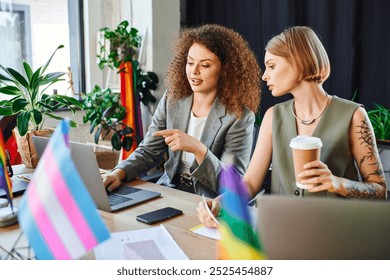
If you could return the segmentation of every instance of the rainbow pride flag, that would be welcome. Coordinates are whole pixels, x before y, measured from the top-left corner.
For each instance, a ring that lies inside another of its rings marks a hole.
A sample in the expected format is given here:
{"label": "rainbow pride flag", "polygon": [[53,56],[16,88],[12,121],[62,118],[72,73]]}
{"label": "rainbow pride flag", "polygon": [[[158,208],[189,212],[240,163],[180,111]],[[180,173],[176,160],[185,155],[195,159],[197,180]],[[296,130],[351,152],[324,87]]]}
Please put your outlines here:
{"label": "rainbow pride flag", "polygon": [[19,155],[16,139],[13,133],[13,131],[14,127],[15,129],[17,116],[15,115],[13,116],[2,116],[1,120],[0,121],[1,130],[3,134],[3,139],[5,146],[2,147],[7,150],[9,152],[10,158],[10,165],[14,165],[22,163],[20,153]]}
{"label": "rainbow pride flag", "polygon": [[62,121],[56,129],[41,158],[20,204],[18,217],[20,226],[34,251],[37,259],[77,259],[106,239],[108,239],[110,234],[98,213],[96,206],[90,196],[72,160],[68,137],[69,129],[69,121]]}
{"label": "rainbow pride flag", "polygon": [[6,194],[6,196],[10,204],[12,211],[13,209],[13,205],[12,201],[13,197],[12,192],[12,184],[10,179],[8,175],[8,172],[6,163],[5,146],[3,136],[1,130],[0,132],[0,188],[4,190]]}
{"label": "rainbow pride flag", "polygon": [[253,259],[265,259],[267,258],[263,251],[261,244],[256,231],[252,228],[247,203],[249,200],[249,194],[242,180],[239,172],[231,165],[230,165],[223,168],[219,176],[219,185],[221,196],[221,216],[219,229],[221,235],[221,239],[218,244],[219,254],[218,259],[225,259],[248,260]]}
{"label": "rainbow pride flag", "polygon": [[143,133],[141,113],[139,98],[138,94],[136,91],[136,77],[134,69],[138,68],[137,67],[137,62],[135,61],[122,63],[120,67],[120,84],[121,92],[120,94],[122,106],[124,106],[126,110],[126,117],[122,122],[133,129],[133,133],[134,139],[131,149],[128,151],[122,149],[122,159],[126,159],[137,147],[137,143],[141,142]]}

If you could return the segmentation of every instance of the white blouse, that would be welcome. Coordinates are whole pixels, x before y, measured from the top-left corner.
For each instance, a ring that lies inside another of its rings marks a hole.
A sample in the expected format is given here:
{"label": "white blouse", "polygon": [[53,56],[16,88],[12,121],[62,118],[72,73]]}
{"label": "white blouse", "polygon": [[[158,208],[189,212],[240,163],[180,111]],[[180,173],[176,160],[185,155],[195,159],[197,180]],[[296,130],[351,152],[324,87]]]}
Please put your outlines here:
{"label": "white blouse", "polygon": [[[191,110],[191,114],[187,132],[187,134],[197,139],[198,140],[200,140],[206,122],[207,116],[203,117],[198,117],[194,116],[193,112]],[[181,173],[189,173],[189,169],[195,159],[195,157],[193,153],[189,153],[183,151],[181,161],[182,164]]]}

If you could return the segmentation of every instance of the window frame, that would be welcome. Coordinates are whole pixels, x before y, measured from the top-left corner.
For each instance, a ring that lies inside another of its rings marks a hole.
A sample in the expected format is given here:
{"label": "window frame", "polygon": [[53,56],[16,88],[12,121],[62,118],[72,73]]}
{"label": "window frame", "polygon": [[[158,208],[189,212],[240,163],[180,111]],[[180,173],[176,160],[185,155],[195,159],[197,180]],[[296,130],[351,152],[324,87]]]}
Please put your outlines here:
{"label": "window frame", "polygon": [[86,87],[85,66],[85,48],[84,33],[83,0],[68,0],[68,4],[69,38],[70,46],[74,46],[70,50],[70,66],[72,75],[74,94],[78,96],[81,100],[81,93],[85,91]]}

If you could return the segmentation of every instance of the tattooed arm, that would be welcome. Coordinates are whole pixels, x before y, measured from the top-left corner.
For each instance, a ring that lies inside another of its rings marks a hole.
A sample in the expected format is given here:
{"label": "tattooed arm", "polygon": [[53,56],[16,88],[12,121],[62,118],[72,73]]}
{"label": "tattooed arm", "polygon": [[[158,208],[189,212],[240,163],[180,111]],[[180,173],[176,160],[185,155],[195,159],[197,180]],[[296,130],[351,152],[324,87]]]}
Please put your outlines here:
{"label": "tattooed arm", "polygon": [[351,143],[351,150],[359,169],[362,178],[362,182],[358,182],[341,178],[334,178],[333,190],[339,194],[346,197],[368,199],[366,198],[379,199],[385,199],[387,195],[387,187],[382,166],[377,148],[373,129],[366,112],[363,108],[360,108],[355,111],[350,128],[349,134]]}
{"label": "tattooed arm", "polygon": [[364,108],[360,108],[355,111],[351,124],[349,134],[351,150],[353,156],[358,166],[362,178],[362,182],[355,181],[344,178],[334,176],[327,166],[327,165],[320,161],[314,161],[305,165],[304,168],[307,169],[298,175],[303,178],[306,177],[310,178],[301,182],[304,184],[318,184],[310,189],[309,192],[315,192],[326,191],[335,192],[342,196],[351,198],[364,199],[385,199],[387,195],[387,188],[383,170],[376,144],[372,127]]}

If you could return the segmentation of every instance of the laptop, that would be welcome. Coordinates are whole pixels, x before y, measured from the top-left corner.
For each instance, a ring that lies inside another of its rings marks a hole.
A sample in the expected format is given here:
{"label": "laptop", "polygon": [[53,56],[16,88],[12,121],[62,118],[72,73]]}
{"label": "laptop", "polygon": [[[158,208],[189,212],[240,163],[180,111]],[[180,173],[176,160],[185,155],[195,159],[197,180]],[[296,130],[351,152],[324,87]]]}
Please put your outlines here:
{"label": "laptop", "polygon": [[386,201],[367,201],[340,199],[308,198],[299,198],[282,196],[264,195],[257,200],[257,229],[266,254],[269,259],[279,259],[288,260],[292,259],[305,260],[339,260],[343,259],[350,260],[390,259],[390,203]]}
{"label": "laptop", "polygon": [[[10,179],[12,183],[12,190],[13,196],[15,196],[22,195],[25,191],[26,190],[29,183],[28,181],[21,179],[16,175],[13,175],[12,179],[11,177]],[[6,198],[6,194],[4,190],[2,189],[0,189],[0,198]]]}
{"label": "laptop", "polygon": [[[71,151],[71,156],[91,196],[94,200],[98,209],[109,212],[117,211],[155,198],[161,196],[161,193],[142,189],[134,187],[130,187],[123,184],[112,192],[108,193],[104,187],[100,172],[92,146],[80,143],[70,141]],[[32,139],[39,158],[40,158],[43,153],[46,146],[50,139],[45,137],[33,136]]]}

